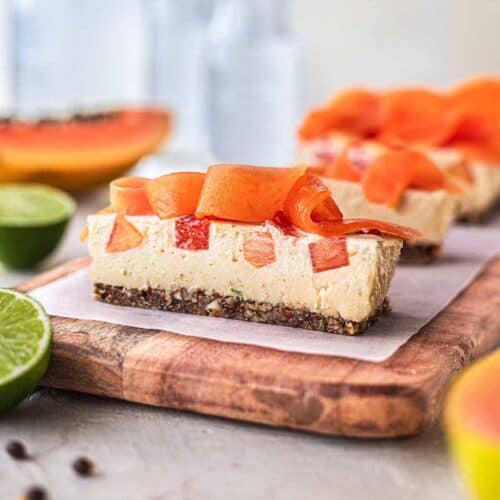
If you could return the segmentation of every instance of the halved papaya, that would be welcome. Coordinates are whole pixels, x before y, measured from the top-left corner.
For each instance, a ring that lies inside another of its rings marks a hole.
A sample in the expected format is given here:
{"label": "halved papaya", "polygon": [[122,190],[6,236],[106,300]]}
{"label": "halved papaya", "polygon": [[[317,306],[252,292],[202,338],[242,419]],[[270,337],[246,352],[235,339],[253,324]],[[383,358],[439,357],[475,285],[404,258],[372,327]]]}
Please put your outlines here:
{"label": "halved papaya", "polygon": [[474,497],[483,500],[494,500],[500,498],[500,392],[499,388],[500,374],[500,348],[492,354],[477,362],[460,376],[451,389],[447,397],[445,406],[444,421],[452,453],[461,472]]}
{"label": "halved papaya", "polygon": [[0,181],[35,181],[54,185],[70,191],[79,191],[110,180],[119,176],[135,164],[141,157],[154,151],[169,134],[171,126],[171,117],[168,112],[156,109],[123,109],[114,111],[84,115],[78,114],[66,119],[55,120],[47,119],[34,122],[11,119],[0,121]]}

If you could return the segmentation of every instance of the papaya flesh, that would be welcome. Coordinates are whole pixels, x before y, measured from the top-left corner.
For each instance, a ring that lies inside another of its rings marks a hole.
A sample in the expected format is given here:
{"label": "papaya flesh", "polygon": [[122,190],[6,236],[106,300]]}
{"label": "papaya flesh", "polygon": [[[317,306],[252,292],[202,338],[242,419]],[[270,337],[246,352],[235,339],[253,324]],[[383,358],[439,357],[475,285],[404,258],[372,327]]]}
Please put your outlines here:
{"label": "papaya flesh", "polygon": [[157,149],[167,137],[171,129],[171,115],[165,110],[143,108],[145,109],[123,109],[102,113],[73,115],[67,119],[26,121],[12,119],[0,120],[0,182],[25,181],[47,183],[71,191],[80,191],[109,181],[121,175],[134,165],[139,159]]}
{"label": "papaya flesh", "polygon": [[458,379],[452,387],[446,399],[444,421],[453,456],[473,497],[482,500],[492,500],[500,498],[500,391],[499,387],[500,377],[500,347],[495,352],[476,363],[463,374]]}

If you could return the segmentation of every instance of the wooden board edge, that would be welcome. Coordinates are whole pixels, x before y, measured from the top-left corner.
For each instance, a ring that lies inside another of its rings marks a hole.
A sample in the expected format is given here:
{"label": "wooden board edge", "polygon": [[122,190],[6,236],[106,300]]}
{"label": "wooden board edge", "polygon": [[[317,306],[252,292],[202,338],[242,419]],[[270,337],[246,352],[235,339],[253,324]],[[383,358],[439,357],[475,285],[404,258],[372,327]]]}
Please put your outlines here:
{"label": "wooden board edge", "polygon": [[[437,420],[447,383],[451,377],[478,355],[491,347],[500,334],[498,321],[482,332],[471,343],[463,342],[455,346],[437,345],[447,363],[446,367],[436,372],[431,371],[412,383],[408,379],[402,384],[380,384],[376,387],[356,382],[356,377],[363,366],[405,375],[404,360],[400,355],[414,343],[416,347],[425,348],[425,335],[435,335],[440,322],[456,302],[468,301],[471,288],[482,285],[483,281],[500,276],[500,256],[487,264],[470,285],[455,298],[450,305],[387,360],[381,363],[349,361],[353,364],[345,377],[332,383],[317,383],[314,379],[301,384],[294,378],[281,377],[259,381],[251,387],[244,387],[243,369],[231,380],[222,376],[200,381],[199,375],[187,362],[182,370],[176,372],[169,368],[168,376],[173,396],[157,396],[145,390],[125,394],[119,391],[111,396],[131,401],[186,410],[206,414],[323,434],[333,434],[351,437],[387,438],[418,434]],[[30,290],[66,275],[88,264],[88,259],[78,259],[28,282],[23,286]],[[188,355],[196,356],[196,349],[215,341],[146,330],[151,333],[191,339],[192,343],[182,350],[176,363],[178,368]],[[280,353],[284,352],[262,347],[239,344],[225,344],[224,348],[229,357],[237,350],[244,348],[245,353],[256,358],[264,353]],[[56,378],[49,373],[46,379],[47,385],[64,389],[78,390],[77,386],[58,383]],[[205,393],[205,401],[196,401],[190,396],[203,388]],[[104,368],[110,376],[120,378],[116,367],[111,364]],[[104,395],[105,391],[86,388],[85,392]],[[323,418],[313,418],[318,408],[324,409]],[[327,357],[332,364],[345,358]],[[286,353],[291,359],[303,356],[297,353]],[[70,358],[66,357],[66,369],[69,369]],[[490,315],[490,311],[483,310],[484,315]],[[388,420],[388,415],[398,416]],[[481,323],[481,314],[477,319]],[[319,359],[317,355],[309,357]]]}

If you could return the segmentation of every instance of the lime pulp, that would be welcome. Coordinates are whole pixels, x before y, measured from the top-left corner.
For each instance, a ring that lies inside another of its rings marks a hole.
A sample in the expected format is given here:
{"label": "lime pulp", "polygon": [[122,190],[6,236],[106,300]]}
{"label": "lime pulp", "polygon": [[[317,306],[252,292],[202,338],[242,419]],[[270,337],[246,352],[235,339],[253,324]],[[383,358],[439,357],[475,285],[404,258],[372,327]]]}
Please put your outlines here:
{"label": "lime pulp", "polygon": [[62,237],[75,208],[72,198],[62,191],[48,186],[33,184],[2,184],[0,188],[0,261],[8,267],[24,269],[33,267],[50,254],[56,247]]}
{"label": "lime pulp", "polygon": [[46,370],[49,362],[52,342],[52,334],[49,318],[39,303],[25,294],[9,289],[0,289],[0,412],[9,409],[21,401],[35,389]]}

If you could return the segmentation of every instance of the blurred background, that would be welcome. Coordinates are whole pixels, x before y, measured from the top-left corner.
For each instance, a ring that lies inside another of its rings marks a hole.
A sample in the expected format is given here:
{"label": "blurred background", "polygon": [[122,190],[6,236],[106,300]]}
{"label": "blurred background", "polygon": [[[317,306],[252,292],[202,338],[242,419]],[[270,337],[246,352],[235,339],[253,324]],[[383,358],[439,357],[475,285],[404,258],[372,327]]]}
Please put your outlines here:
{"label": "blurred background", "polygon": [[439,87],[445,87],[472,75],[500,73],[500,54],[497,35],[500,16],[500,1],[492,0],[420,0],[402,2],[397,0],[87,0],[0,0],[0,113],[39,117],[75,111],[125,105],[153,104],[171,109],[175,114],[175,132],[166,152],[177,161],[195,162],[232,161],[265,164],[280,164],[293,161],[295,130],[306,108],[324,102],[336,90],[351,84],[381,86],[419,83]]}

